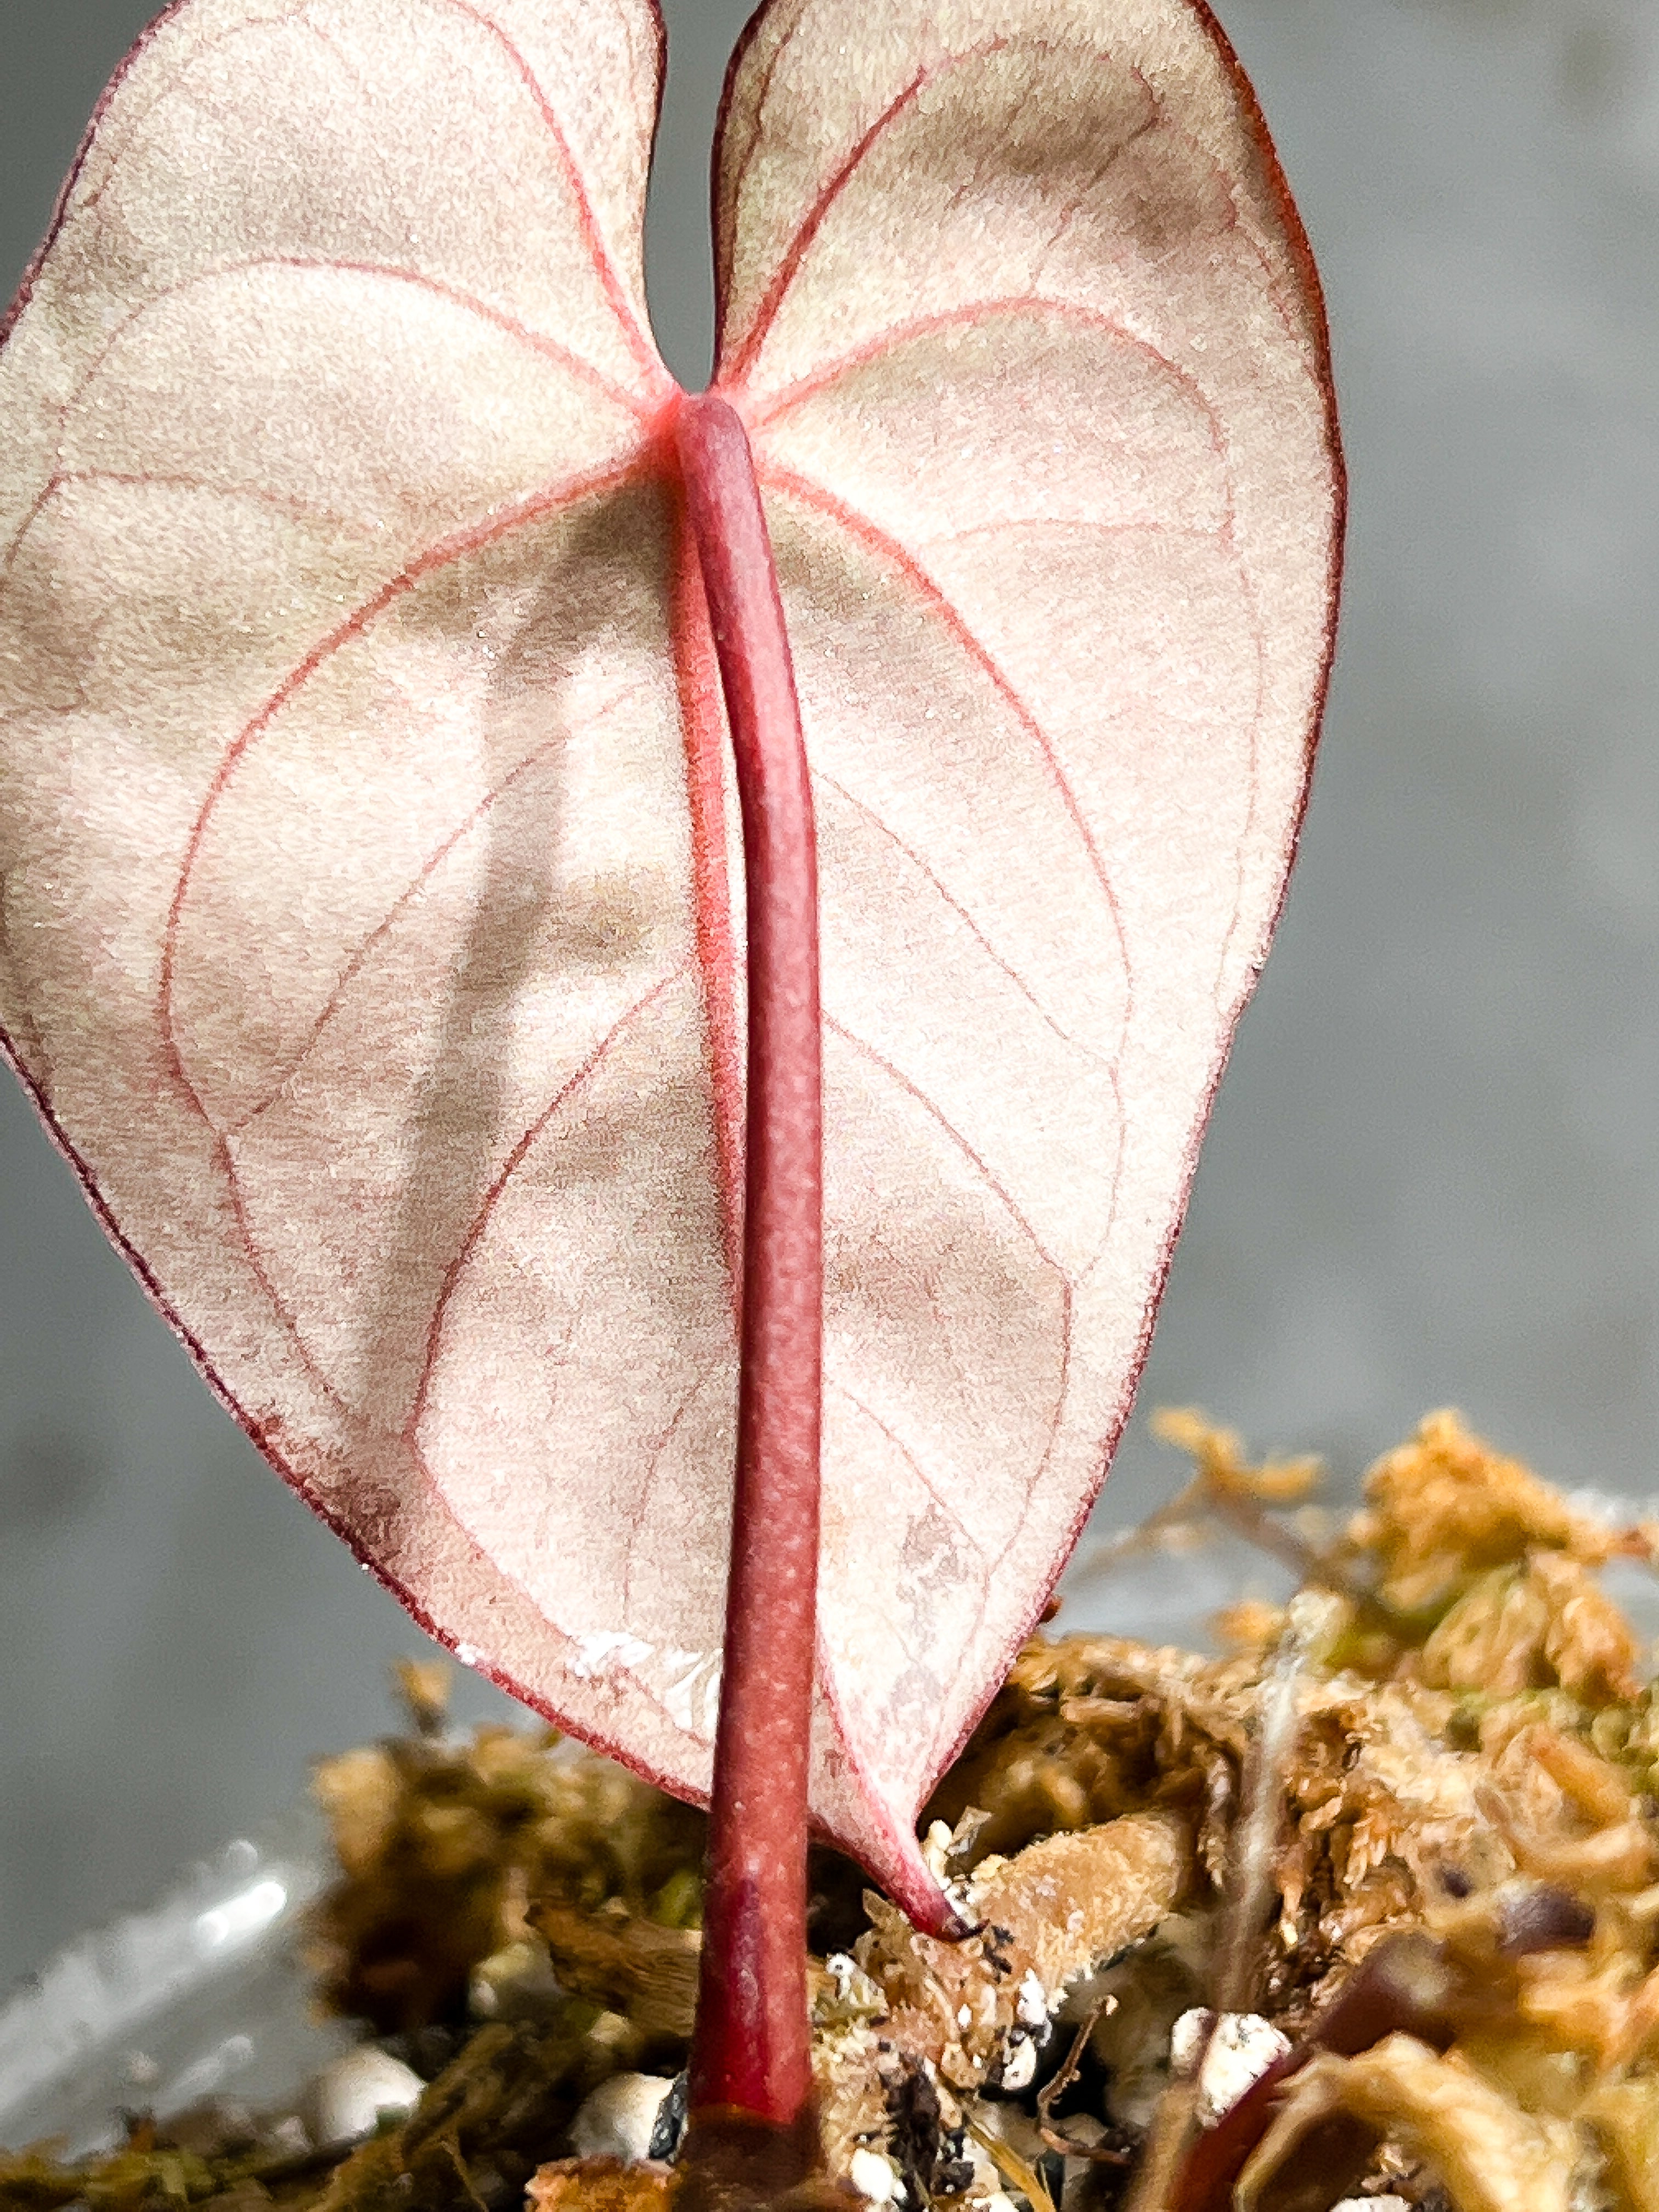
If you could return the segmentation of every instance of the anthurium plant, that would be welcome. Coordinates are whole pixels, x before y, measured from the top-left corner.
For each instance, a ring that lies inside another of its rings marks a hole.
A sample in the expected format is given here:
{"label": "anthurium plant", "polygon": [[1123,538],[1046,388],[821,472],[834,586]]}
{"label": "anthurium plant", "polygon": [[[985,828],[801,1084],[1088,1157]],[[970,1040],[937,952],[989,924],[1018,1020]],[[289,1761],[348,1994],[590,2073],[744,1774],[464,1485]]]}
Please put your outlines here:
{"label": "anthurium plant", "polygon": [[649,336],[640,241],[664,43],[652,0],[181,0],[149,31],[100,105],[0,353],[0,1014],[12,1060],[109,1230],[221,1398],[270,1461],[438,1637],[542,1712],[714,1813],[694,2106],[791,2127],[806,2096],[803,1867],[808,1815],[935,1931],[952,1917],[915,1842],[915,1815],[1042,1607],[1100,1484],[1132,1395],[1212,1091],[1273,926],[1297,829],[1331,641],[1340,487],[1322,309],[1306,246],[1248,84],[1200,0],[767,0],[732,59],[714,161],[720,346],[710,392],[682,392]]}

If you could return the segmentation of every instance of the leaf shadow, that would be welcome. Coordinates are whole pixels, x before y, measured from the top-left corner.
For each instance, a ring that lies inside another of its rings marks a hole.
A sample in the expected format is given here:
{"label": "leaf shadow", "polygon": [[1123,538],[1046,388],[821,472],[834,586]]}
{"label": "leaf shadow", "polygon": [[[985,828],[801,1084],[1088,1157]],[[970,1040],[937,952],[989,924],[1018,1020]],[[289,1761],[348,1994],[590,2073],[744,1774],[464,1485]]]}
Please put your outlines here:
{"label": "leaf shadow", "polygon": [[[562,969],[625,953],[630,933],[613,911],[599,925],[561,881],[561,852],[572,826],[570,742],[594,711],[579,697],[585,664],[620,619],[617,568],[629,544],[624,498],[564,518],[550,545],[537,535],[516,549],[505,587],[520,600],[493,663],[483,711],[491,722],[531,719],[538,724],[517,764],[496,783],[472,833],[482,844],[459,956],[450,965],[435,1042],[408,1119],[412,1141],[363,1344],[360,1405],[372,1434],[401,1436],[417,1456],[416,1436],[438,1351],[445,1299],[532,1116],[520,1103],[519,1126],[508,1126],[513,1107],[509,1059],[522,999],[554,961]],[[376,1486],[372,1542],[380,1559],[408,1558],[418,1546],[422,1508],[401,1482]],[[485,605],[463,617],[453,603],[447,616],[483,633]],[[526,592],[523,580],[534,559],[543,570]]]}

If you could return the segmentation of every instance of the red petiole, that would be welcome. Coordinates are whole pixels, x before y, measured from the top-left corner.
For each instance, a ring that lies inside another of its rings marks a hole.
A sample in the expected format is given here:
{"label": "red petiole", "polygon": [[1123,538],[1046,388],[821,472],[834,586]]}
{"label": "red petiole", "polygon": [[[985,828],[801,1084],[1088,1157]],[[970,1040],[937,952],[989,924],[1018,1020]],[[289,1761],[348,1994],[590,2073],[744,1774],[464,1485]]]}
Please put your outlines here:
{"label": "red petiole", "polygon": [[739,418],[722,398],[709,393],[681,403],[676,430],[683,484],[725,692],[741,806],[747,899],[748,1060],[737,1469],[720,1709],[714,1755],[702,1967],[689,2095],[693,2120],[736,2113],[787,2132],[803,2119],[810,2086],[805,1929],[808,1778],[816,1640],[821,1397],[823,1198],[817,874],[812,805],[788,642],[750,447]]}

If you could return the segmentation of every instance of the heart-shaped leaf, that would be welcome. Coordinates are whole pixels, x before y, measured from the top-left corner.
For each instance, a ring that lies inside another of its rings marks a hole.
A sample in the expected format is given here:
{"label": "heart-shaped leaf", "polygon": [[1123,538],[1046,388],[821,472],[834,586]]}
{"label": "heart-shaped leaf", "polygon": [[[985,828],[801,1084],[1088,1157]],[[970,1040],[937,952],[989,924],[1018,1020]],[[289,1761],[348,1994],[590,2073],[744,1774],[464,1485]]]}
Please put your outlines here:
{"label": "heart-shaped leaf", "polygon": [[[707,1790],[733,1449],[743,930],[723,712],[670,434],[678,396],[646,333],[639,240],[661,41],[648,0],[186,0],[153,29],[104,103],[0,356],[1,1014],[14,1056],[107,1223],[226,1401],[276,1465],[460,1655],[675,1790]],[[793,641],[820,836],[827,1133],[825,1480],[815,1813],[903,1896],[924,1893],[911,1821],[1042,1603],[1097,1489],[1127,1407],[1211,1092],[1282,896],[1328,652],[1340,491],[1320,307],[1304,243],[1248,89],[1202,7],[1175,0],[771,0],[734,66],[718,160],[720,387],[750,431]]]}

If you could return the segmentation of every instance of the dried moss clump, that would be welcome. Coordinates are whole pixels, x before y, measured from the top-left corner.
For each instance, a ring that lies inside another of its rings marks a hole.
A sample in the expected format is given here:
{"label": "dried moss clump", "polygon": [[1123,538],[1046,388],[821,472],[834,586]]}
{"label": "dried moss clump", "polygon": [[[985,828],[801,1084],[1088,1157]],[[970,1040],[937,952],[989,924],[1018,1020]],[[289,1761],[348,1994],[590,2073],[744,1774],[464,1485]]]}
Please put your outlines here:
{"label": "dried moss clump", "polygon": [[[1106,1637],[1040,1638],[1028,1647],[925,1816],[926,1846],[979,1930],[955,1946],[922,1937],[827,1854],[816,1863],[823,1957],[814,1965],[815,2060],[829,2167],[870,2201],[974,2212],[1317,2212],[1357,2192],[1443,2212],[1659,2212],[1659,1715],[1634,1633],[1597,1578],[1613,1558],[1652,1559],[1655,1533],[1587,1513],[1441,1413],[1370,1470],[1361,1513],[1322,1546],[1307,1533],[1312,1463],[1249,1464],[1237,1439],[1188,1414],[1163,1422],[1196,1463],[1190,1486],[1136,1540],[1172,1541],[1221,1520],[1297,1565],[1304,1587],[1287,1606],[1234,1607],[1219,1659]],[[639,2069],[667,2082],[684,2065],[698,1946],[702,1817],[548,1735],[444,1735],[439,1686],[410,1670],[411,1735],[330,1762],[319,1776],[342,1867],[313,1930],[321,1994],[433,2077],[413,2113],[353,2148],[295,2153],[140,2124],[123,2152],[80,2168],[35,2151],[0,2162],[0,2207],[119,2212],[211,2204],[220,2212],[418,2212],[446,2207],[609,2212],[661,2201],[669,2170],[572,2165],[571,2122],[599,2084]]]}
{"label": "dried moss clump", "polygon": [[532,1905],[637,1917],[678,1929],[699,1922],[705,1817],[602,1759],[558,1757],[559,1735],[488,1725],[459,1743],[442,1735],[442,1683],[428,1668],[404,1668],[403,1686],[416,1726],[412,1735],[346,1753],[319,1766],[314,1788],[330,1823],[343,1875],[317,1915],[313,1954],[319,1991],[329,2008],[386,2032],[410,2032],[465,2017],[473,1978],[489,1960],[540,1942],[527,1917]]}

